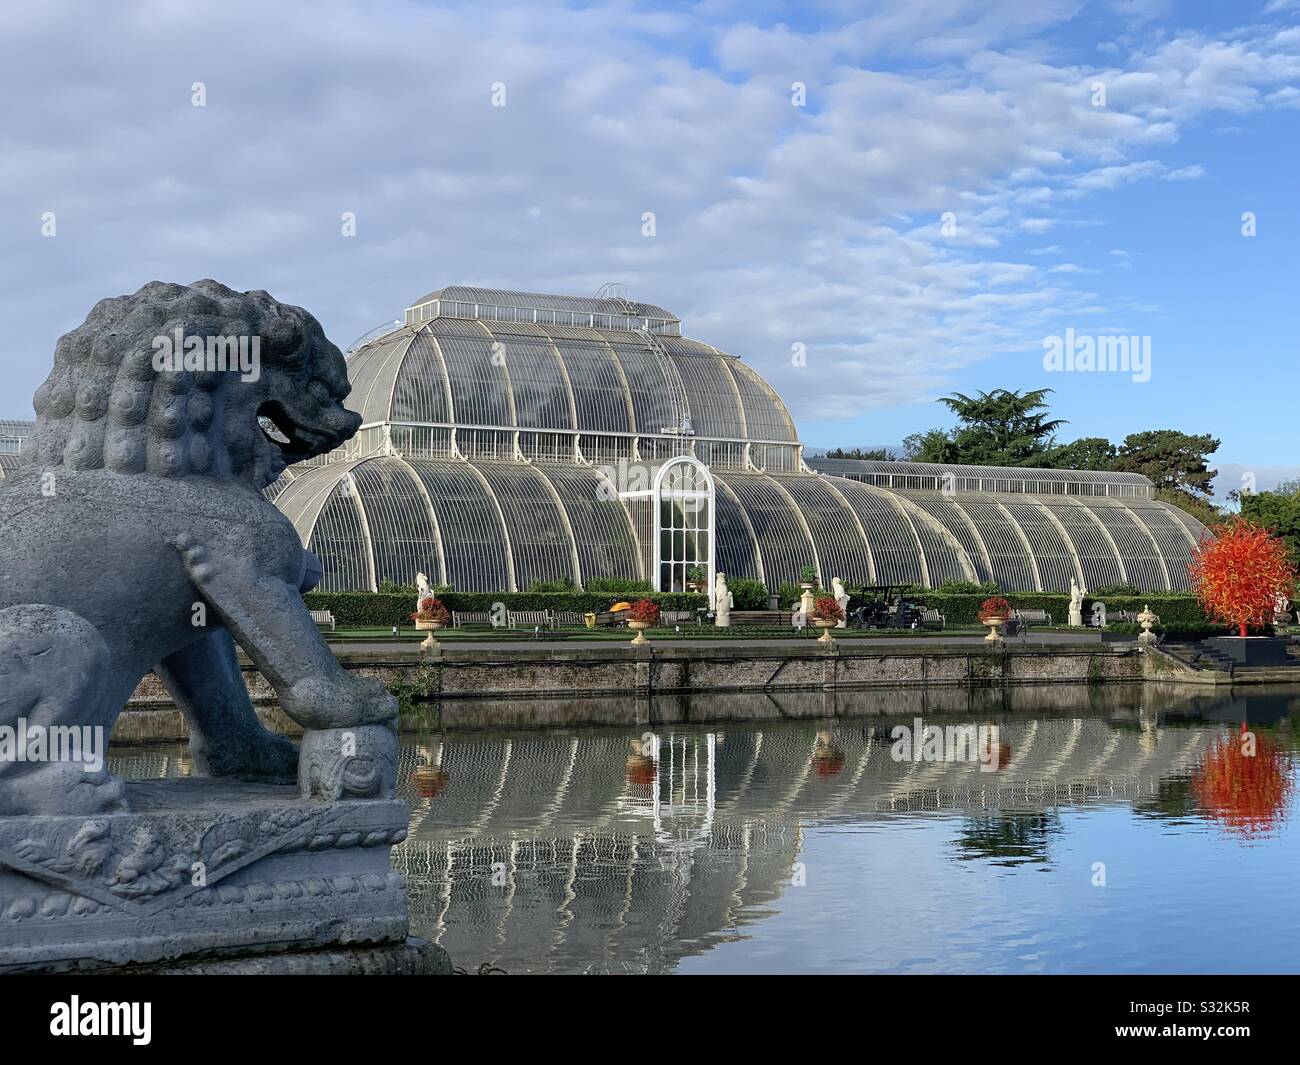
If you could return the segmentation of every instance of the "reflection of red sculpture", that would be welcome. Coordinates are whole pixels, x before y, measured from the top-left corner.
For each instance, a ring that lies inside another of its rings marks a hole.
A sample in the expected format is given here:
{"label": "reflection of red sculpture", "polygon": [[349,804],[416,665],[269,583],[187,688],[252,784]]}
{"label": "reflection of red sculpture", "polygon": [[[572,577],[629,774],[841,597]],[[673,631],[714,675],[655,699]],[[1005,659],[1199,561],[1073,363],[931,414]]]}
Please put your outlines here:
{"label": "reflection of red sculpture", "polygon": [[648,788],[654,784],[656,773],[656,764],[653,758],[642,754],[633,754],[628,757],[625,772],[625,779],[628,784],[635,787]]}
{"label": "reflection of red sculpture", "polygon": [[1211,744],[1203,762],[1193,773],[1191,784],[1193,793],[1206,812],[1230,829],[1247,836],[1272,831],[1282,817],[1292,787],[1290,757],[1268,736],[1255,736],[1254,755],[1243,752],[1244,742],[1240,737],[1217,739]]}
{"label": "reflection of red sculpture", "polygon": [[450,775],[438,767],[430,766],[420,766],[412,772],[410,780],[418,796],[424,799],[434,799],[446,788],[450,780]]}
{"label": "reflection of red sculpture", "polygon": [[1211,537],[1196,548],[1189,569],[1199,599],[1209,614],[1237,626],[1241,637],[1246,637],[1248,625],[1260,626],[1272,622],[1277,594],[1290,592],[1295,575],[1287,559],[1285,543],[1263,527],[1238,516],[1210,529]]}

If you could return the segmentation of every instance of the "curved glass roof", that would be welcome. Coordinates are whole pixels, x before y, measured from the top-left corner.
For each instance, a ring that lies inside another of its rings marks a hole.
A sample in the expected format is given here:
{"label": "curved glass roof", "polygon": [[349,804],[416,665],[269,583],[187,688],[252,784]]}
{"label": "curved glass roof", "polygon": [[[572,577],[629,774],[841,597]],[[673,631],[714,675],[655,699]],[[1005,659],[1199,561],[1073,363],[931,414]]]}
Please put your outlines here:
{"label": "curved glass roof", "polygon": [[631,523],[625,507],[605,491],[604,477],[592,467],[425,460],[382,456],[318,467],[297,476],[280,490],[274,502],[296,526],[305,544],[321,557],[326,568],[323,590],[374,589],[385,580],[409,584],[418,571],[460,590],[525,590],[538,581],[568,580],[579,586],[594,577],[639,575],[641,567]]}
{"label": "curved glass roof", "polygon": [[21,448],[34,429],[34,423],[30,421],[8,420],[0,419],[0,479],[18,467]]}
{"label": "curved glass roof", "polygon": [[943,464],[902,461],[844,459],[805,455],[806,466],[818,472],[860,480],[884,487],[942,489],[946,483],[951,490],[1054,493],[1043,485],[1095,486],[1130,486],[1127,491],[1101,491],[1077,487],[1061,488],[1057,494],[1154,495],[1154,487],[1148,478],[1138,473],[1060,469]]}
{"label": "curved glass roof", "polygon": [[[890,490],[848,479],[801,473],[765,474],[714,470],[718,567],[733,577],[762,579],[770,588],[797,581],[802,567],[813,564],[826,586],[836,576],[851,584],[940,584],[948,580],[995,581],[1006,591],[1067,591],[1072,578],[1089,588],[1125,581],[1148,590],[1187,589],[1191,550],[1204,530],[1189,515],[1153,499]],[[275,501],[325,564],[324,590],[373,589],[386,580],[408,584],[418,570],[461,591],[525,590],[537,581],[566,580],[580,586],[596,576],[646,578],[631,515],[619,500],[609,496],[600,470],[582,465],[403,458],[389,455],[310,468],[283,484]]]}
{"label": "curved glass roof", "polygon": [[1186,589],[1191,550],[1204,530],[1193,518],[1154,499],[1154,485],[1138,474],[802,457],[793,419],[778,395],[750,366],[710,345],[680,336],[679,319],[663,308],[619,298],[585,298],[451,286],[431,292],[407,310],[405,325],[363,343],[348,359],[352,406],[364,419],[358,438],[312,467],[287,472],[268,492],[324,562],[326,590],[375,588],[384,581],[408,583],[418,570],[459,590],[521,591],[540,581],[566,580],[580,586],[599,576],[650,579],[663,543],[654,510],[645,500],[610,493],[600,467],[647,467],[684,454],[710,468],[715,486],[712,514],[716,567],[733,576],[761,579],[770,588],[796,581],[805,565],[815,567],[825,585],[837,576],[849,583],[938,585],[950,580],[995,581],[1006,591],[1065,591],[1073,579],[1088,587],[1127,581],[1149,590]]}
{"label": "curved glass roof", "polygon": [[477,305],[481,307],[509,307],[519,309],[559,310],[584,314],[611,315],[651,318],[680,323],[679,317],[662,307],[621,298],[581,297],[462,286],[445,286],[422,297],[410,305],[409,310],[435,301]]}
{"label": "curved glass roof", "polygon": [[793,419],[776,393],[752,368],[713,347],[685,338],[631,331],[443,317],[398,329],[362,346],[348,360],[353,389],[350,404],[368,424],[385,422],[607,434],[656,435],[686,433],[708,439],[794,443],[797,439]]}

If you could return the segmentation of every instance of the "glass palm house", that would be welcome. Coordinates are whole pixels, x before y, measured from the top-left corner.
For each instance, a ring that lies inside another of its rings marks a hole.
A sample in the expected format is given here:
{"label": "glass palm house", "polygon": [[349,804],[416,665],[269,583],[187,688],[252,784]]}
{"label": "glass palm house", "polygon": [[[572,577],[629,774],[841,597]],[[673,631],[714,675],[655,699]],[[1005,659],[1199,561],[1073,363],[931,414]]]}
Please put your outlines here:
{"label": "glass palm house", "polygon": [[350,353],[351,406],[364,417],[361,432],[340,451],[290,471],[272,490],[276,502],[324,564],[326,590],[377,589],[382,581],[410,583],[418,571],[459,591],[525,591],[538,582],[562,580],[582,587],[594,577],[641,578],[663,591],[681,590],[694,570],[763,580],[773,591],[812,565],[823,582],[878,584],[996,580],[1004,590],[1067,590],[1072,578],[1089,588],[1125,581],[1149,590],[1185,589],[1190,552],[1204,530],[1190,515],[1156,500],[1152,482],[1137,474],[948,466],[806,457],[788,408],[763,378],[741,359],[681,335],[681,320],[664,308],[620,298],[584,298],[447,286],[407,307],[402,324]]}
{"label": "glass palm house", "polygon": [[[683,590],[691,576],[758,578],[774,591],[812,566],[823,583],[938,585],[948,580],[996,581],[1004,591],[1067,591],[1072,578],[1088,589],[1125,581],[1147,590],[1185,589],[1191,550],[1205,530],[1193,517],[1156,499],[1153,483],[1138,474],[829,459],[806,455],[789,412],[772,387],[742,359],[681,335],[681,321],[667,309],[622,298],[586,298],[447,286],[408,306],[401,324],[366,340],[349,353],[350,400],[364,420],[357,437],[329,455],[290,468],[267,492],[324,565],[323,591],[376,590],[385,581],[409,585],[418,571],[459,591],[525,591],[540,581],[566,581],[580,588],[596,577],[642,578],[661,591]],[[0,477],[30,430],[22,423],[0,423]]]}

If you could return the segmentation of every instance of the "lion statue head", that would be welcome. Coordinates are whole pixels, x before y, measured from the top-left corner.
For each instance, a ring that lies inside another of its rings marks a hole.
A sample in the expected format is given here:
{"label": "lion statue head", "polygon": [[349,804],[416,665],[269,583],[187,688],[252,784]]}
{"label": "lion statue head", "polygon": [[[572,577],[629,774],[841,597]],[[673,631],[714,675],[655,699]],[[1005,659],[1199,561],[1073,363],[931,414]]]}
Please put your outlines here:
{"label": "lion statue head", "polygon": [[99,301],[81,325],[58,340],[52,372],[34,396],[37,424],[24,456],[28,464],[81,471],[106,470],[163,477],[211,476],[241,479],[259,490],[274,481],[288,465],[332,450],[354,435],[362,419],[342,405],[350,391],[345,360],[313,316],[297,306],[282,304],[263,291],[237,292],[211,279],[188,286],[154,281],[133,294]]}

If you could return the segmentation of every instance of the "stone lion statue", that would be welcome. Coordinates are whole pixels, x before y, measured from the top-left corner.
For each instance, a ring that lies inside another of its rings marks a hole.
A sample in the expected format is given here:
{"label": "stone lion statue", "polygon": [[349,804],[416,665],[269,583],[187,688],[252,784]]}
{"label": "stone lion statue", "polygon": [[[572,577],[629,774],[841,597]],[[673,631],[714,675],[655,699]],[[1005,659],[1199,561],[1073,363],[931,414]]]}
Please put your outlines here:
{"label": "stone lion statue", "polygon": [[[83,324],[58,340],[52,373],[35,394],[36,427],[16,473],[0,482],[0,735],[18,730],[99,727],[105,739],[140,679],[154,669],[187,718],[199,773],[279,780],[294,778],[297,746],[261,727],[240,675],[235,644],[246,652],[274,688],[284,711],[308,730],[392,728],[397,703],[380,684],[342,671],[302,603],[300,592],[315,585],[322,571],[288,520],[260,494],[289,464],[328,452],[355,434],[361,419],[342,405],[350,391],[344,359],[311,315],[259,291],[238,293],[210,279],[188,286],[153,281],[132,295],[99,301]],[[95,812],[123,807],[123,782],[82,762],[0,759],[0,812]],[[257,359],[220,357],[231,350],[256,353]],[[182,343],[181,358],[165,357],[174,340]],[[317,768],[313,779],[341,778]]]}

